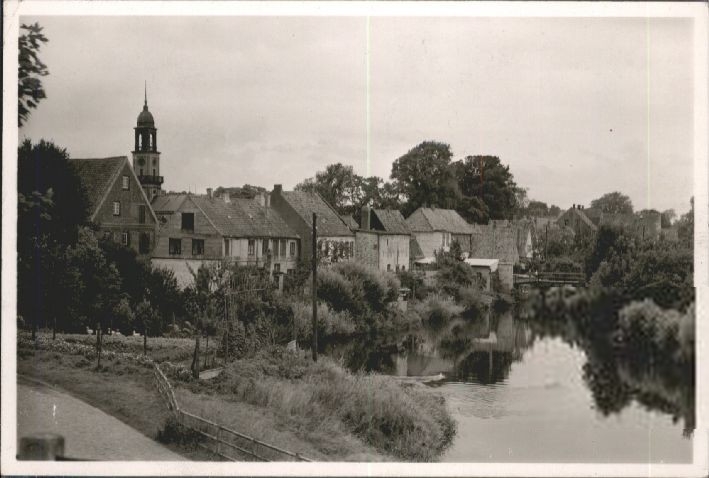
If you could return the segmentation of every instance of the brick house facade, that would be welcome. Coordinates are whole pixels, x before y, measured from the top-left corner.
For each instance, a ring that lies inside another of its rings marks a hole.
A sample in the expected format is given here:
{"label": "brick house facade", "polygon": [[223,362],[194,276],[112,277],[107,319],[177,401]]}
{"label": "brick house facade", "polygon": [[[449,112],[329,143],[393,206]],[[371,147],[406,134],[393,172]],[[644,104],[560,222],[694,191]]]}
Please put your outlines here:
{"label": "brick house facade", "polygon": [[104,236],[133,249],[140,255],[150,255],[156,245],[157,219],[149,201],[126,156],[98,159],[70,159],[88,196],[90,211],[89,220],[98,225]]}

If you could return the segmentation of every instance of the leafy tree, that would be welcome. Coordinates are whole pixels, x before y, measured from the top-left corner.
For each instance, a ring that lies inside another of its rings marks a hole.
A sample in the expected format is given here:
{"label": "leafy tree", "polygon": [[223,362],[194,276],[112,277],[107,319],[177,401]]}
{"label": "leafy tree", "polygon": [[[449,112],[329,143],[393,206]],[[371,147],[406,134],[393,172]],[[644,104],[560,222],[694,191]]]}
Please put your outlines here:
{"label": "leafy tree", "polygon": [[345,207],[351,205],[353,198],[356,185],[356,177],[352,166],[346,166],[341,163],[327,165],[325,171],[317,172],[315,178],[310,178],[296,185],[295,189],[305,191],[316,192],[340,213],[345,212]]}
{"label": "leafy tree", "polygon": [[[511,219],[518,206],[518,200],[525,196],[517,186],[508,166],[503,165],[498,157],[492,156],[468,156],[463,160],[453,163],[453,168],[458,183],[460,194],[465,198],[477,198],[484,203],[487,209],[489,219]],[[465,214],[470,218],[471,214],[464,209],[460,214]]]}
{"label": "leafy tree", "polygon": [[135,315],[127,297],[123,296],[113,309],[112,318],[110,325],[111,330],[118,330],[127,335],[131,333],[135,326]]}
{"label": "leafy tree", "polygon": [[[77,239],[77,228],[87,223],[89,215],[88,201],[85,190],[76,172],[71,164],[66,150],[57,146],[53,143],[42,140],[38,143],[33,145],[30,139],[25,139],[18,149],[18,202],[28,201],[33,204],[28,209],[17,211],[21,213],[30,211],[34,214],[18,216],[18,237],[28,237],[27,235],[35,233],[38,223],[43,227],[38,233],[48,235],[51,240],[67,245],[75,243]],[[35,209],[39,202],[43,203],[40,209]],[[38,222],[40,213],[46,215]]]}
{"label": "leafy tree", "polygon": [[392,166],[391,178],[394,182],[399,192],[406,200],[402,213],[407,216],[421,206],[448,208],[454,207],[456,202],[456,179],[450,166],[452,154],[449,144],[432,141],[427,141],[419,144],[400,157],[395,160]]}
{"label": "leafy tree", "polygon": [[26,139],[18,149],[18,221],[17,225],[18,313],[31,324],[33,333],[40,320],[63,323],[62,313],[67,307],[71,297],[67,292],[75,283],[70,281],[74,272],[67,265],[67,248],[77,242],[78,227],[86,223],[88,216],[88,202],[78,177],[68,161],[66,150],[59,148],[52,143],[43,141],[35,145]]}
{"label": "leafy tree", "polygon": [[529,216],[534,217],[545,217],[549,216],[549,208],[545,202],[534,200],[530,200],[526,209]]}
{"label": "leafy tree", "polygon": [[557,217],[561,214],[561,210],[558,206],[554,205],[553,205],[549,208],[549,212],[548,217],[552,217],[556,218]]}
{"label": "leafy tree", "polygon": [[97,324],[101,327],[107,326],[114,310],[121,298],[120,291],[122,282],[119,272],[113,263],[108,262],[99,245],[94,232],[87,228],[80,228],[79,233],[79,239],[76,245],[67,250],[67,267],[77,272],[80,279],[76,286],[76,290],[72,297],[73,303],[70,309],[76,317],[84,318],[77,322],[73,321],[69,325],[74,330],[80,330],[87,326]]}
{"label": "leafy tree", "polygon": [[43,28],[37,23],[30,25],[23,24],[19,27],[22,33],[18,40],[18,59],[19,63],[18,80],[18,123],[20,127],[27,121],[30,115],[30,109],[36,108],[39,102],[46,97],[41,78],[48,75],[48,67],[39,59],[39,52],[42,44],[49,40],[42,33]]}
{"label": "leafy tree", "polygon": [[677,221],[679,241],[688,247],[693,248],[694,236],[694,198],[690,198],[691,207],[690,211],[680,217],[681,218]]}
{"label": "leafy tree", "polygon": [[677,216],[675,211],[673,210],[675,209],[670,209],[663,211],[661,214],[661,227],[664,228],[668,228],[672,226],[672,222],[674,221]]}
{"label": "leafy tree", "polygon": [[633,206],[629,197],[619,192],[606,193],[601,197],[591,201],[591,207],[607,213],[622,213],[633,214]]}

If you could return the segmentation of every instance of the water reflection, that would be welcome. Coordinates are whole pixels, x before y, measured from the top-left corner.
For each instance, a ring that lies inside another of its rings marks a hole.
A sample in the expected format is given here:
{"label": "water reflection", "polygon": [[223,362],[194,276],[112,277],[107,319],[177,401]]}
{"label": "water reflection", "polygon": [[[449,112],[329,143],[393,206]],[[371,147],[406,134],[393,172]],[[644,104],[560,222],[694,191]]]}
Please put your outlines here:
{"label": "water reflection", "polygon": [[[337,344],[327,344],[325,353],[339,358],[351,370],[373,371],[403,377],[420,377],[431,386],[443,387],[450,382],[483,386],[506,385],[512,369],[538,341],[560,340],[567,346],[583,354],[578,380],[590,393],[592,400],[591,407],[605,417],[621,414],[635,403],[649,412],[669,415],[674,423],[682,422],[684,436],[689,438],[695,425],[694,412],[694,368],[679,370],[647,362],[626,360],[615,351],[611,344],[581,333],[571,321],[556,321],[535,317],[523,307],[500,314],[489,312],[476,319],[457,319],[444,326],[433,329],[424,328],[414,334],[396,337],[366,337]],[[549,383],[566,381],[570,377],[556,376],[554,369],[540,371]],[[552,362],[526,365],[533,368],[555,368]],[[560,360],[568,360],[561,356],[565,351],[557,352]]]}

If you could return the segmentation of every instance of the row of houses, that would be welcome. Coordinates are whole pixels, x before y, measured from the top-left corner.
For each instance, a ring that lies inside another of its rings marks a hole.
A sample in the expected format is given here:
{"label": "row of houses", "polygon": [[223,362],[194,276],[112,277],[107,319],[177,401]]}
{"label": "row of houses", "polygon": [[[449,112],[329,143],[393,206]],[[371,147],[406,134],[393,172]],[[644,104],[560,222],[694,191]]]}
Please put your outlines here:
{"label": "row of houses", "polygon": [[[383,271],[400,272],[434,263],[437,252],[448,252],[454,242],[458,243],[467,263],[490,284],[491,274],[496,273],[505,289],[513,288],[513,267],[534,255],[535,232],[540,228],[536,221],[491,221],[486,225],[470,225],[455,210],[421,207],[405,219],[399,211],[364,207],[359,218],[342,217],[318,193],[302,191],[284,191],[279,183],[269,191],[258,188],[252,198],[230,194],[228,189],[217,194],[210,188],[205,194],[167,193],[162,190],[163,177],[160,173],[160,153],[157,146],[157,129],[146,98],[134,130],[135,140],[132,163],[125,156],[94,159],[72,159],[74,166],[86,188],[91,210],[91,220],[99,226],[103,234],[149,258],[155,266],[173,270],[181,285],[191,283],[193,271],[204,263],[228,260],[239,264],[266,267],[276,278],[294,272],[300,260],[310,260],[313,249],[324,263],[355,261]],[[592,234],[602,225],[625,221],[629,228],[648,238],[656,238],[660,232],[659,214],[625,218],[594,212],[575,205],[556,219],[557,223],[580,234]],[[317,217],[317,244],[312,244],[313,214]]]}

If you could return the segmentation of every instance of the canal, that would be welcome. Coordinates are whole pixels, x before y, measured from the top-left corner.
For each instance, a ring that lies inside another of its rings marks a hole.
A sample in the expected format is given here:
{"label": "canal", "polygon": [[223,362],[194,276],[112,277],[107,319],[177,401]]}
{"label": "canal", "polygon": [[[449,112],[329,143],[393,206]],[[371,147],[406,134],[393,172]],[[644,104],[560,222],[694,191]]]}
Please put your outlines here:
{"label": "canal", "polygon": [[497,314],[489,312],[474,320],[458,319],[436,330],[423,330],[412,335],[356,341],[328,347],[327,353],[340,359],[352,370],[374,371],[399,377],[403,380],[418,381],[441,392],[457,424],[456,438],[440,460],[450,462],[686,463],[692,460],[692,434],[694,423],[694,384],[663,373],[625,363],[604,352],[603,348],[553,330],[541,319],[529,320],[512,311]]}

